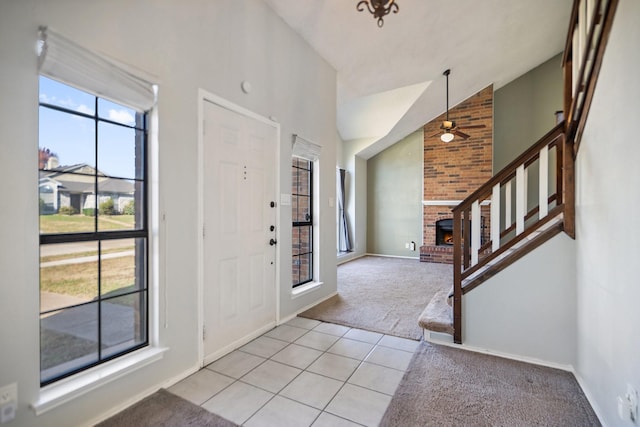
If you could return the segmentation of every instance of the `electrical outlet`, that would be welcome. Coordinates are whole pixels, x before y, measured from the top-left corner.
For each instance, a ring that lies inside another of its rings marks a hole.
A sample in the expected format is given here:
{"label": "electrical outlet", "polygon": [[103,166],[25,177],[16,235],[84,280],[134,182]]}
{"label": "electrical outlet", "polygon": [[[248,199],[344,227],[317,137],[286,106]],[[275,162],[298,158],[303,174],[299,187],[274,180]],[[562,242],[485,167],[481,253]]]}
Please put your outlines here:
{"label": "electrical outlet", "polygon": [[18,384],[14,383],[0,388],[0,406],[6,404],[10,402],[17,402],[17,385]]}

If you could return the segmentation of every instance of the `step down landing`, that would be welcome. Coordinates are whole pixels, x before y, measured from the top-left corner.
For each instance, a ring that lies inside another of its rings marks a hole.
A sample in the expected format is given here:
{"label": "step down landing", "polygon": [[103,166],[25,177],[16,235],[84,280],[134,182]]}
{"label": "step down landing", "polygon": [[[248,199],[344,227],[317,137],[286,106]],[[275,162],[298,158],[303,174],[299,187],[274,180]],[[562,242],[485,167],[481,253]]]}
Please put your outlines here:
{"label": "step down landing", "polygon": [[441,290],[436,293],[424,310],[420,316],[418,322],[419,326],[429,331],[444,333],[452,335],[454,334],[453,319],[452,298],[449,298],[449,291]]}

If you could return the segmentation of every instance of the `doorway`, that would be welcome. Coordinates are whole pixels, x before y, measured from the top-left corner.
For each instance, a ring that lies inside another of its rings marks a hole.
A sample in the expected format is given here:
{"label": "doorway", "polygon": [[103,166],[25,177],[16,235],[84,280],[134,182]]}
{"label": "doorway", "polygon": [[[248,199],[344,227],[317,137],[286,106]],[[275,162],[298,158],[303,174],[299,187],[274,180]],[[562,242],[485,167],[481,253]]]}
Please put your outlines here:
{"label": "doorway", "polygon": [[239,347],[274,326],[277,319],[277,283],[276,276],[277,236],[276,171],[279,131],[277,124],[216,97],[208,96],[202,98],[201,171],[200,175],[202,235],[201,268],[202,296],[202,322],[203,330],[202,361],[204,365]]}

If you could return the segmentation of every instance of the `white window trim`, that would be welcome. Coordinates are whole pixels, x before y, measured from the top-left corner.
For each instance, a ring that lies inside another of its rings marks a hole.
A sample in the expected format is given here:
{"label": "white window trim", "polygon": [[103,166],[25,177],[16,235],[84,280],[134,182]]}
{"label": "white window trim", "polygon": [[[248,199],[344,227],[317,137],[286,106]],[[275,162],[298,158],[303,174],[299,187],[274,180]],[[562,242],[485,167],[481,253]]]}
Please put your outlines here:
{"label": "white window trim", "polygon": [[[40,388],[39,399],[30,405],[36,415],[40,415],[100,387],[162,359],[168,348],[158,346],[160,319],[160,258],[165,261],[164,250],[159,243],[160,218],[158,184],[158,120],[157,101],[158,85],[150,82],[158,79],[104,56],[98,55],[50,29],[39,27],[39,38],[38,65],[40,74],[53,78],[92,94],[143,111],[148,111],[148,149],[147,169],[149,174],[147,184],[149,233],[147,237],[149,272],[147,285],[148,293],[148,346],[100,364]],[[166,299],[163,309],[164,326],[168,328],[167,303]],[[91,77],[88,81],[76,70],[82,70],[86,73],[87,68]],[[163,293],[167,292],[167,283],[163,281]]]}
{"label": "white window trim", "polygon": [[295,299],[311,292],[319,288],[323,285],[323,282],[313,281],[305,284],[297,286],[298,287],[293,288],[291,293],[292,299]]}
{"label": "white window trim", "polygon": [[[318,219],[320,216],[318,200],[318,195],[320,191],[319,176],[320,163],[319,156],[321,149],[319,145],[310,142],[294,134],[293,137],[293,147],[294,155],[291,157],[297,157],[313,162],[313,180],[312,184],[313,204],[313,223],[312,225],[313,235],[312,239],[313,243],[312,251],[313,257],[312,263],[313,267],[312,276],[312,281],[295,287],[291,288],[291,293],[292,299],[294,299],[311,292],[321,286],[323,282],[319,281],[320,272],[319,268],[320,234]],[[302,146],[311,147],[311,149],[316,155],[304,157],[295,153],[296,146]]]}
{"label": "white window trim", "polygon": [[[161,251],[158,238],[160,225],[158,183],[158,112],[156,106],[148,114],[149,123],[148,130],[148,170],[149,176],[148,185],[149,209],[148,213],[149,227],[148,245],[149,249],[149,267],[148,288],[150,295],[148,302],[148,321],[149,345],[145,347],[83,371],[40,388],[38,400],[29,405],[38,416],[71,401],[104,385],[136,371],[163,358],[164,354],[169,348],[158,346],[159,338],[159,325],[160,309],[159,305],[160,277],[159,271]],[[165,304],[163,311],[166,328],[167,324],[167,308]],[[167,283],[164,283],[164,292],[166,292]]]}
{"label": "white window trim", "polygon": [[38,416],[39,415],[66,403],[93,390],[163,358],[163,354],[169,349],[156,347],[146,347],[128,355],[122,356],[62,380],[41,388],[38,400],[30,405]]}

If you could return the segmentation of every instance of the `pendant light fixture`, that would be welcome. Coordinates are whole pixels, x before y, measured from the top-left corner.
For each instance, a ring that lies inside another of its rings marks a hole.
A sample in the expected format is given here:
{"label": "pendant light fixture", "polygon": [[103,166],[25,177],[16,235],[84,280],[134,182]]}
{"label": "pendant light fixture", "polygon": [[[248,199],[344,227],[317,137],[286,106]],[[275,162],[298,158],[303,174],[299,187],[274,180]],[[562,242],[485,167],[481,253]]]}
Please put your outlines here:
{"label": "pendant light fixture", "polygon": [[454,139],[454,135],[450,130],[455,126],[449,119],[449,112],[448,108],[449,104],[449,79],[450,69],[446,69],[443,74],[446,76],[446,117],[445,121],[442,126],[444,130],[443,134],[441,136],[441,141],[446,143],[450,142]]}

